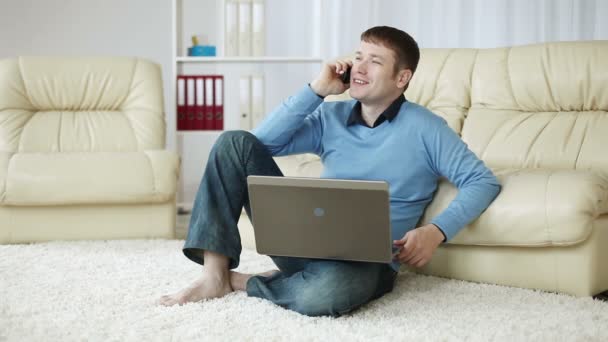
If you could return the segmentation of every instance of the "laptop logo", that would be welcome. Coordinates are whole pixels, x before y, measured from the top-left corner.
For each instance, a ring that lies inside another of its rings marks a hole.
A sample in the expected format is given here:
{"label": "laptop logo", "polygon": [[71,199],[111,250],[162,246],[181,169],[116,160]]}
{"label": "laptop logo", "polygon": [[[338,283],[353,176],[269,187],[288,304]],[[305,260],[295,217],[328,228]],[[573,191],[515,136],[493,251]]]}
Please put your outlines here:
{"label": "laptop logo", "polygon": [[314,215],[318,217],[320,217],[324,216],[325,212],[326,211],[322,208],[315,208],[314,211]]}

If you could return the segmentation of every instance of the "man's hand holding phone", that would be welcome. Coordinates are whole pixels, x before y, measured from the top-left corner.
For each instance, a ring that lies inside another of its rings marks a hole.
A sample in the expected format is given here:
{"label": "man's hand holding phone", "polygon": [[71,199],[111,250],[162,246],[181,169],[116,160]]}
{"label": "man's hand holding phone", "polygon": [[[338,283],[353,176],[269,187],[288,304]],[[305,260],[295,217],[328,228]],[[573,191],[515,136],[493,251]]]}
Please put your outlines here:
{"label": "man's hand holding phone", "polygon": [[[342,93],[348,89],[350,84],[350,69],[352,66],[352,61],[344,59],[342,60],[338,60],[324,64],[320,73],[316,79],[311,83],[311,87],[314,92],[320,96],[324,97],[330,95]],[[341,77],[348,73],[348,82],[344,82]]]}

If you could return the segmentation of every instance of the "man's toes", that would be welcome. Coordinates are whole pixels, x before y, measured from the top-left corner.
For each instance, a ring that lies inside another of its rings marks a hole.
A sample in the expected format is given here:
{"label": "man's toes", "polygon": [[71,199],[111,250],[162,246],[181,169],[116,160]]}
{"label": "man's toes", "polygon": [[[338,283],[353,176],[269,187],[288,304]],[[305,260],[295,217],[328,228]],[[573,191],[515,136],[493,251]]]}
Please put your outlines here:
{"label": "man's toes", "polygon": [[176,300],[172,297],[174,296],[166,295],[164,296],[163,296],[158,300],[158,304],[165,306],[171,306],[175,304],[176,304]]}
{"label": "man's toes", "polygon": [[163,305],[166,306],[173,306],[180,303],[179,302],[179,301],[173,298],[170,298],[165,301]]}

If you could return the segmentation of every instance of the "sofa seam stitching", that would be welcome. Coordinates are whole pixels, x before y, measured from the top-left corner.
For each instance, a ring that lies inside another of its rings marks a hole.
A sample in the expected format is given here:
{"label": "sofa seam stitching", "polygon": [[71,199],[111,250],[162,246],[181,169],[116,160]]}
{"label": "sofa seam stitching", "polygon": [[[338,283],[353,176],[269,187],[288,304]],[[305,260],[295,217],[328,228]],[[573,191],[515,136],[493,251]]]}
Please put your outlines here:
{"label": "sofa seam stitching", "polygon": [[[565,144],[561,146],[563,147],[564,145],[568,146],[570,141],[572,137],[573,132],[576,126],[578,119],[580,115],[574,115],[575,119],[568,133],[567,137],[564,142]],[[573,168],[574,169],[576,170],[576,166],[578,161],[578,159],[582,146],[582,142],[581,140],[581,145],[579,146],[579,150],[576,157],[575,156]],[[583,138],[584,140],[584,135]]]}
{"label": "sofa seam stitching", "polygon": [[[139,141],[131,119],[127,113],[122,107],[122,103],[121,106],[121,111],[126,118],[128,122],[132,132],[136,145],[136,150],[139,151],[140,149],[140,143]],[[135,57],[135,65],[132,72],[131,79],[129,87],[129,92],[127,95],[127,97],[131,94],[134,78],[135,73],[139,64],[139,59]],[[143,151],[143,146],[142,149]]]}
{"label": "sofa seam stitching", "polygon": [[[553,87],[552,89],[551,84],[548,78],[547,68],[546,67],[548,63],[545,63],[543,59],[541,57],[542,70],[543,74],[543,78],[548,89],[552,104],[556,110],[554,111],[556,112],[560,112],[561,110],[560,106],[556,103],[556,97],[553,92]],[[546,53],[546,57],[547,61],[550,59],[550,55],[547,51],[548,47],[544,47],[544,52]]]}
{"label": "sofa seam stitching", "polygon": [[[589,128],[589,121],[592,121],[593,119],[592,117],[591,119],[586,121],[585,124],[585,130],[581,143],[579,147],[579,150],[575,159],[574,168],[576,170],[578,166],[578,161],[584,145],[585,141],[587,140]],[[578,116],[577,114],[577,118],[578,120]]]}
{"label": "sofa seam stitching", "polygon": [[26,84],[23,74],[23,72],[22,59],[20,58],[18,59],[19,75],[24,86],[25,94],[31,106],[34,107],[32,100],[27,87]]}
{"label": "sofa seam stitching", "polygon": [[517,100],[514,92],[513,83],[510,71],[510,63],[512,48],[511,46],[508,50],[507,54],[506,63],[507,78],[509,81],[509,89],[510,87],[512,97],[514,101],[518,108],[519,109],[523,108],[522,107]]}
{"label": "sofa seam stitching", "polygon": [[494,139],[495,139],[496,135],[501,128],[501,126],[504,122],[509,120],[507,117],[501,124],[501,125],[497,125],[489,140],[483,150],[484,151],[481,151],[479,158],[483,160],[485,160],[484,156],[487,150]]}
{"label": "sofa seam stitching", "polygon": [[[547,126],[549,126],[552,121],[557,117],[557,113],[555,113],[552,118],[548,120],[548,121],[534,138],[527,150],[524,156],[527,160],[529,157],[529,155],[535,145],[539,139],[539,138],[545,130]],[[535,114],[531,114],[528,118],[533,116]]]}
{"label": "sofa seam stitching", "polygon": [[[547,178],[545,186],[545,226],[545,230],[547,237],[548,243],[550,244],[552,243],[548,217],[548,195],[549,183],[555,171],[550,171]],[[559,279],[557,271],[557,264],[555,254],[552,255],[554,280],[556,288],[559,289]]]}
{"label": "sofa seam stitching", "polygon": [[[450,57],[455,50],[456,49],[450,49],[437,75],[437,77],[435,81],[435,84],[433,92],[434,95],[437,91],[438,86],[438,82],[444,69],[447,62]],[[431,102],[433,101],[431,98]],[[430,106],[430,101],[429,104]]]}
{"label": "sofa seam stitching", "polygon": [[36,110],[34,111],[27,110],[31,114],[27,121],[23,125],[21,130],[21,134],[19,134],[19,140],[17,144],[15,153],[21,150],[20,148],[22,144],[23,131],[27,125],[32,119],[36,112],[41,111],[33,105],[31,96],[29,92],[23,75],[24,71],[22,64],[22,59],[20,56],[17,60],[17,64],[19,69],[19,75],[23,84],[25,93],[30,106]]}
{"label": "sofa seam stitching", "polygon": [[545,230],[547,237],[548,242],[550,243],[551,241],[551,235],[549,227],[548,212],[548,193],[549,183],[553,174],[554,174],[554,171],[550,171],[546,181],[545,188],[545,217],[545,225],[546,229]]}
{"label": "sofa seam stitching", "polygon": [[470,112],[470,110],[473,106],[472,96],[473,92],[473,76],[475,72],[479,53],[479,49],[476,49],[475,57],[474,57],[472,69],[469,78],[469,87],[470,85],[469,94],[469,106],[467,112],[467,114],[463,121],[463,125],[464,127],[464,122],[468,116]]}
{"label": "sofa seam stitching", "polygon": [[12,160],[16,153],[10,152],[10,156],[8,159],[7,165],[6,176],[4,180],[4,184],[2,193],[0,193],[0,201],[2,204],[6,200],[7,188],[8,181],[9,177],[9,173],[10,167]]}
{"label": "sofa seam stitching", "polygon": [[156,176],[154,167],[151,159],[149,155],[144,151],[142,151],[147,160],[150,167],[151,172],[152,176],[152,192],[155,194],[157,194],[156,182]]}

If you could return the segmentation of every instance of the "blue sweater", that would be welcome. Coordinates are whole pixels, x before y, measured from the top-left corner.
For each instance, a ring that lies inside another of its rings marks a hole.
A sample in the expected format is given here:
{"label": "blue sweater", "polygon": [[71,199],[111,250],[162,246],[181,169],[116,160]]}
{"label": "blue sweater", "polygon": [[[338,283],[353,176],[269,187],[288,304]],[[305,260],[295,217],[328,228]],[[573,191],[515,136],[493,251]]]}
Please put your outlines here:
{"label": "blue sweater", "polygon": [[268,148],[274,156],[304,153],[313,153],[319,155],[324,167],[321,178],[357,179],[362,180],[384,180],[389,184],[392,239],[402,239],[406,232],[415,228],[425,209],[432,199],[440,178],[444,177],[457,186],[459,191],[457,196],[446,209],[430,221],[442,230],[449,242],[462,228],[481,214],[499,193],[500,186],[495,176],[446,123],[443,119],[423,107],[408,101],[402,104],[398,114],[392,121],[386,121],[374,128],[358,125],[346,125],[350,114],[357,101],[325,102],[307,85],[295,95],[287,99],[266,118],[253,132]]}

